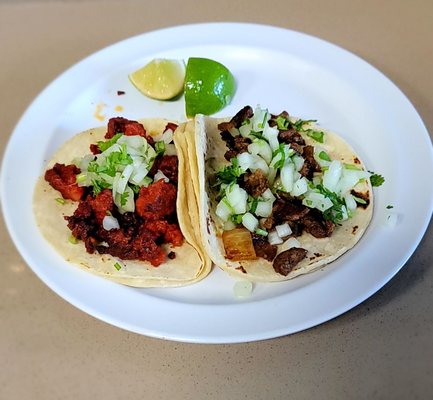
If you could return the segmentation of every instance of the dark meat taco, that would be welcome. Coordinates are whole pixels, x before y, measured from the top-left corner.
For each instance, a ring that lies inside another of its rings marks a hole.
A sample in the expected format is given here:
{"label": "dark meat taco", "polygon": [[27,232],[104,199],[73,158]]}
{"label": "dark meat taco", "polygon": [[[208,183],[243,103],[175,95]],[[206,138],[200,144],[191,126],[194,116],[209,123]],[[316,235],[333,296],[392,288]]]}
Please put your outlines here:
{"label": "dark meat taco", "polygon": [[185,124],[178,125],[164,120],[151,119],[138,122],[119,117],[109,120],[108,127],[95,128],[77,135],[64,144],[48,164],[45,173],[38,181],[34,195],[34,212],[37,223],[45,237],[65,259],[84,268],[89,271],[123,284],[138,287],[180,286],[197,282],[209,273],[211,264],[194,232],[194,224],[198,224],[198,211],[196,195],[191,183],[189,167],[186,161],[184,134]]}
{"label": "dark meat taco", "polygon": [[214,119],[200,115],[196,117],[195,137],[191,138],[197,157],[195,168],[199,183],[198,191],[201,228],[206,250],[214,263],[231,274],[246,279],[265,282],[286,280],[312,271],[336,259],[356,244],[364,233],[372,217],[373,200],[370,176],[360,159],[347,143],[338,136],[319,127],[312,122],[290,117],[286,111],[275,116],[258,106],[255,110],[248,106],[229,120]]}

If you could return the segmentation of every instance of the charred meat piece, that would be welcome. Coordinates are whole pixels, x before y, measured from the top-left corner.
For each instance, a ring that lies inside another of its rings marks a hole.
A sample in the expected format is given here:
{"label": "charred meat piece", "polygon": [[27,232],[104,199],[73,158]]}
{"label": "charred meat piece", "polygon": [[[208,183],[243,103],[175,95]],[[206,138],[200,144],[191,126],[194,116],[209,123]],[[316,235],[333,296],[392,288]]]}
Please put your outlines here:
{"label": "charred meat piece", "polygon": [[141,136],[145,138],[149,144],[153,145],[154,141],[152,137],[146,133],[146,131],[141,123],[121,117],[116,117],[110,119],[108,123],[107,130],[105,136],[106,140],[111,138],[118,133],[122,133],[127,136],[132,136],[137,135]]}
{"label": "charred meat piece", "polygon": [[269,121],[269,126],[274,127],[272,126],[277,126],[276,118],[281,117],[287,120],[289,119],[289,113],[286,111],[282,111],[281,113],[277,115],[271,114],[271,118]]}
{"label": "charred meat piece", "polygon": [[234,128],[239,128],[245,120],[252,117],[253,115],[253,110],[250,106],[246,106],[238,112],[229,122],[223,122],[219,124],[218,125],[218,129],[221,131],[228,131]]}
{"label": "charred meat piece", "polygon": [[228,131],[224,131],[220,133],[222,138],[226,143],[229,150],[225,153],[224,157],[228,161],[235,157],[239,154],[248,151],[248,146],[251,142],[250,138],[245,138],[240,135],[233,137]]}
{"label": "charred meat piece", "polygon": [[177,191],[176,186],[170,183],[167,183],[162,179],[151,184],[147,187],[141,187],[136,203],[136,210],[137,214],[146,220],[159,220],[169,218],[176,212],[176,203]]}
{"label": "charred meat piece", "polygon": [[155,160],[151,169],[150,174],[153,175],[159,170],[168,178],[171,183],[178,184],[178,157],[175,155],[164,155],[162,156],[158,156]]}
{"label": "charred meat piece", "polygon": [[269,261],[271,261],[275,258],[277,251],[277,246],[275,245],[271,245],[266,237],[262,236],[263,235],[252,234],[253,245],[255,250],[256,256],[263,258]]}
{"label": "charred meat piece", "polygon": [[178,225],[176,224],[171,224],[164,220],[159,220],[155,221],[148,221],[144,223],[144,228],[155,235],[154,239],[158,244],[158,239],[163,239],[163,243],[170,243],[176,246],[182,245],[183,241],[183,236]]}
{"label": "charred meat piece", "polygon": [[[86,243],[88,239],[95,235],[95,231],[97,228],[96,222],[91,205],[85,201],[81,201],[77,208],[72,216],[65,216],[65,220],[67,221],[67,226],[71,231],[73,236],[78,239],[82,240]],[[86,249],[91,253],[93,253],[94,249],[93,245],[90,247],[91,251],[88,250],[86,244]]]}
{"label": "charred meat piece", "polygon": [[322,214],[318,211],[314,209],[310,209],[312,210],[305,216],[300,221],[305,231],[317,238],[323,238],[331,236],[334,229],[335,225],[332,221],[325,220]]}
{"label": "charred meat piece", "polygon": [[305,141],[299,132],[294,128],[290,128],[288,129],[283,131],[279,131],[278,135],[278,139],[282,142],[286,143],[287,144],[296,144],[301,146],[305,146]]}
{"label": "charred meat piece", "polygon": [[90,205],[93,211],[96,220],[98,224],[102,224],[104,217],[113,211],[114,205],[112,193],[110,189],[105,189],[94,197],[89,195],[87,201]]}
{"label": "charred meat piece", "polygon": [[74,201],[78,201],[82,198],[85,191],[84,187],[80,187],[76,182],[76,176],[81,172],[79,168],[74,165],[68,165],[57,163],[55,163],[52,169],[48,169],[45,173],[44,178],[54,189],[58,190],[65,199],[69,199]]}
{"label": "charred meat piece", "polygon": [[273,208],[273,214],[276,224],[280,224],[284,222],[295,222],[300,220],[311,211],[309,208],[305,206],[298,200],[281,197],[275,201]]}
{"label": "charred meat piece", "polygon": [[300,174],[310,180],[313,178],[314,171],[315,172],[319,172],[322,170],[321,169],[314,157],[314,147],[310,145],[308,145],[303,147],[303,150],[302,155],[304,159],[304,163],[300,171]]}
{"label": "charred meat piece", "polygon": [[243,175],[243,182],[241,186],[252,196],[256,198],[260,197],[269,187],[267,177],[261,169],[257,169],[256,171]]}
{"label": "charred meat piece", "polygon": [[305,258],[307,254],[307,250],[301,248],[293,247],[285,251],[284,251],[277,256],[273,262],[273,267],[276,272],[282,275],[286,276],[295,268],[297,264]]}

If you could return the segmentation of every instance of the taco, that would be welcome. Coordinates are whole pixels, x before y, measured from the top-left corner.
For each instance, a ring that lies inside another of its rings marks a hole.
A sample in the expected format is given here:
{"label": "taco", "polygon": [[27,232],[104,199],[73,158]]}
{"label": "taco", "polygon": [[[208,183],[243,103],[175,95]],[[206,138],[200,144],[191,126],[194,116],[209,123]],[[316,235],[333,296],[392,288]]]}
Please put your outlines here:
{"label": "taco", "polygon": [[107,127],[100,127],[83,132],[73,137],[60,148],[47,165],[44,173],[38,180],[34,194],[34,213],[37,224],[45,237],[66,260],[83,268],[88,271],[120,283],[136,287],[159,287],[187,285],[201,280],[210,272],[211,264],[193,228],[198,221],[198,210],[195,191],[192,186],[183,136],[186,125],[157,119],[148,119],[137,122],[118,117],[110,119]]}
{"label": "taco", "polygon": [[206,251],[214,263],[235,277],[259,282],[282,281],[316,270],[341,256],[358,242],[370,223],[373,207],[373,195],[369,173],[355,152],[341,137],[318,126],[315,121],[293,118],[286,112],[274,115],[259,107],[254,110],[247,105],[231,119],[218,119],[197,115],[195,122],[195,134],[190,140],[198,157],[193,168],[198,179],[200,223]]}

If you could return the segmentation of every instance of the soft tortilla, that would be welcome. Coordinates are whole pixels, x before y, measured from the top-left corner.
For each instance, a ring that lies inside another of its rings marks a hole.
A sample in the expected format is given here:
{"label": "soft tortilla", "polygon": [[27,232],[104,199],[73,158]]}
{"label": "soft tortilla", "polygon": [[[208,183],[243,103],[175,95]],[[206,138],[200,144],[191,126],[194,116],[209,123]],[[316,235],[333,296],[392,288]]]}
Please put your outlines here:
{"label": "soft tortilla", "polygon": [[[34,214],[37,224],[44,236],[67,261],[77,265],[88,271],[122,284],[137,287],[168,287],[181,286],[194,283],[204,278],[209,272],[211,268],[211,263],[197,240],[193,224],[198,224],[198,210],[195,198],[196,194],[191,186],[189,166],[185,161],[183,146],[185,146],[183,139],[185,124],[181,124],[177,129],[174,136],[179,159],[179,168],[177,210],[179,224],[185,239],[183,246],[172,248],[176,255],[176,259],[168,260],[158,267],[153,267],[150,263],[137,261],[123,261],[109,255],[91,254],[86,252],[84,245],[81,241],[74,245],[68,241],[71,234],[63,217],[72,215],[78,204],[69,200],[63,205],[55,200],[61,195],[44,180],[43,176],[38,179],[34,194]],[[105,126],[79,133],[63,145],[53,157],[45,168],[51,168],[55,162],[70,164],[73,159],[89,153],[89,145],[103,139],[106,131]],[[168,121],[158,119],[140,120],[148,134],[155,136],[163,131]],[[119,271],[114,266],[116,261],[122,266]]]}
{"label": "soft tortilla", "polygon": [[[200,195],[199,204],[201,228],[205,249],[215,264],[235,277],[260,282],[284,281],[313,271],[333,261],[349,250],[359,241],[369,224],[372,217],[373,205],[373,194],[370,182],[359,184],[355,189],[360,192],[369,192],[370,204],[364,209],[359,206],[354,217],[346,221],[335,229],[330,238],[318,239],[305,232],[300,236],[296,238],[308,252],[307,257],[303,260],[286,276],[280,274],[274,271],[272,263],[262,258],[250,261],[233,261],[226,259],[222,236],[223,229],[215,212],[217,202],[214,191],[210,187],[208,179],[224,166],[229,164],[223,157],[227,149],[225,143],[221,138],[217,125],[228,119],[216,119],[198,115],[195,120],[195,136],[192,142],[197,155],[197,164],[191,166],[193,175],[197,174],[200,185],[198,191]],[[355,158],[360,162],[359,158],[349,145],[337,135],[321,128],[315,128],[326,133],[326,143],[320,146],[329,154],[332,159],[338,159],[347,163],[354,163]],[[308,137],[304,137],[306,144],[318,144]],[[278,253],[284,250],[280,244]],[[359,166],[363,167],[362,162]]]}

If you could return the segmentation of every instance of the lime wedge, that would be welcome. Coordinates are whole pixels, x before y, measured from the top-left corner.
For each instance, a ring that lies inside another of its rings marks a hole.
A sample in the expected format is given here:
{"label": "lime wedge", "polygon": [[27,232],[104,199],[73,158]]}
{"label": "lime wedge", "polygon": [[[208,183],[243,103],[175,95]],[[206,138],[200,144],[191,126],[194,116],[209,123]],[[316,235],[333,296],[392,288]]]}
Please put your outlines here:
{"label": "lime wedge", "polygon": [[136,88],[145,95],[151,98],[161,100],[168,100],[173,98],[180,94],[183,90],[185,74],[185,64],[183,60],[161,59],[154,59],[143,67],[134,72],[129,75],[129,79]]}
{"label": "lime wedge", "polygon": [[222,64],[213,60],[205,58],[189,58],[186,69],[184,89],[185,95],[185,107],[187,117],[192,117],[199,113],[209,115],[217,112],[231,102],[235,92],[235,80],[231,72]]}

